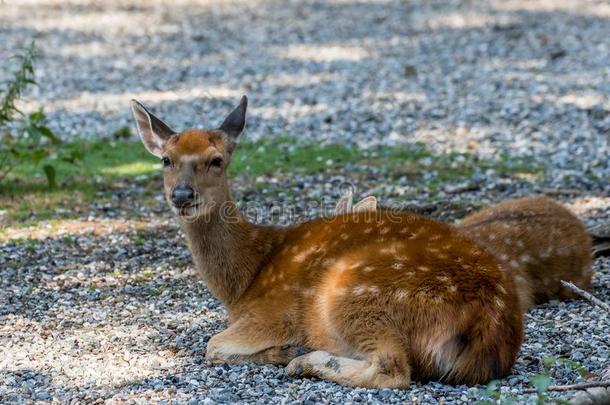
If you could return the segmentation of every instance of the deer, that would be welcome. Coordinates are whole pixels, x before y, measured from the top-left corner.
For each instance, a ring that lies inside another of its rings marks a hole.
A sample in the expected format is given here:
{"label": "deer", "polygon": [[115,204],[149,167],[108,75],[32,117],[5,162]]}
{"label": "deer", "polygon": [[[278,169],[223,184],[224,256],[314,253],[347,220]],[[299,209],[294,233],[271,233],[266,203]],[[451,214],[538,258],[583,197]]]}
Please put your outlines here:
{"label": "deer", "polygon": [[555,299],[561,301],[578,297],[572,291],[562,285],[561,281],[568,281],[585,290],[589,289],[594,272],[592,265],[592,239],[584,225],[572,212],[562,205],[547,197],[542,196],[510,199],[466,216],[456,226],[458,230],[489,250],[508,268],[513,275],[523,313],[533,306]]}
{"label": "deer", "polygon": [[320,217],[286,226],[255,224],[244,217],[231,197],[227,172],[240,135],[245,127],[248,99],[244,96],[217,128],[174,131],[139,102],[132,100],[131,107],[140,138],[148,151],[162,161],[164,195],[186,237],[196,270],[210,291],[228,310],[228,327],[208,340],[205,356],[210,364],[251,362],[284,366],[287,376],[319,378],[347,386],[375,388],[406,388],[414,381],[438,380],[450,384],[479,384],[506,375],[514,365],[523,337],[522,316],[514,283],[503,264],[484,249],[451,226],[411,213],[377,209],[374,216],[367,210]]}

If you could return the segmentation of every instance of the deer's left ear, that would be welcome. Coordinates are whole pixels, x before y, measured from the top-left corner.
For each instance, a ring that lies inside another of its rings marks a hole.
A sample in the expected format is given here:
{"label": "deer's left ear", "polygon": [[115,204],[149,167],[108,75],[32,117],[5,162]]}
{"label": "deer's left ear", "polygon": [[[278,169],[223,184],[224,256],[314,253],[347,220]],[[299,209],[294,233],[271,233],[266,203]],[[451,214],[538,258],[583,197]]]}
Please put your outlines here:
{"label": "deer's left ear", "polygon": [[227,134],[232,144],[234,145],[238,136],[243,130],[245,126],[246,114],[248,99],[244,94],[241,99],[239,104],[225,119],[219,128],[221,130]]}
{"label": "deer's left ear", "polygon": [[131,104],[132,112],[136,121],[138,132],[143,143],[147,150],[152,154],[160,158],[162,158],[163,148],[168,139],[176,133],[162,121],[151,113],[139,102],[132,99]]}

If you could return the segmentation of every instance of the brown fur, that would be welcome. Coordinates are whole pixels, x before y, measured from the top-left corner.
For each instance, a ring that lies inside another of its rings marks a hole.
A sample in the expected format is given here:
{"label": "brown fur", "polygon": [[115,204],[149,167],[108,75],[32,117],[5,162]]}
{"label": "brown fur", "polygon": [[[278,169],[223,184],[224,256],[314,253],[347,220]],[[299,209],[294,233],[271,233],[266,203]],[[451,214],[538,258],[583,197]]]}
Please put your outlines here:
{"label": "brown fur", "polygon": [[[196,192],[200,203],[195,210],[177,210],[199,273],[215,296],[228,307],[230,327],[209,340],[206,357],[214,363],[251,361],[287,365],[287,373],[314,376],[353,386],[398,388],[408,386],[412,380],[438,379],[452,383],[479,384],[505,375],[513,365],[522,339],[522,318],[514,285],[501,264],[490,254],[450,226],[408,213],[393,213],[386,210],[354,212],[283,228],[258,225],[247,222],[230,199],[226,171],[230,156],[227,136],[217,131],[187,131],[173,136],[165,143],[163,153],[173,161],[163,172],[167,196],[177,183],[190,185]],[[225,162],[220,168],[210,166],[210,159],[220,154]]]}
{"label": "brown fur", "polygon": [[534,305],[553,299],[563,299],[575,298],[572,292],[562,286],[560,280],[570,281],[584,289],[588,289],[593,275],[591,239],[581,221],[563,206],[546,197],[538,197],[509,200],[467,216],[456,226],[459,230],[484,246],[500,260],[501,260],[514,276],[523,311]]}

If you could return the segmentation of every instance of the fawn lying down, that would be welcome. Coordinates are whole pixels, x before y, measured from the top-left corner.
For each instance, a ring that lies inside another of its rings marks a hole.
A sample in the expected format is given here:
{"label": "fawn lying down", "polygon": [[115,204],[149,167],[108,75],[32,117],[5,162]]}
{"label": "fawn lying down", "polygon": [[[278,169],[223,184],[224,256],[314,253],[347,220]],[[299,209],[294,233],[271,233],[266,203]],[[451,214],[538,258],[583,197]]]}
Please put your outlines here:
{"label": "fawn lying down", "polygon": [[395,214],[386,210],[366,210],[318,219],[290,227],[273,227],[250,223],[242,216],[230,197],[226,173],[238,136],[244,127],[247,102],[245,96],[238,107],[230,113],[218,129],[175,132],[134,100],[132,108],[143,143],[152,154],[162,159],[165,194],[185,233],[198,271],[214,295],[228,307],[230,327],[209,340],[206,356],[212,362],[254,362],[287,365],[287,373],[333,380],[340,384],[369,387],[407,387],[412,380],[438,379],[450,383],[478,384],[506,374],[514,363],[522,338],[522,317],[513,281],[493,256],[450,226],[408,213]]}
{"label": "fawn lying down", "polygon": [[535,197],[509,200],[474,213],[464,218],[457,226],[459,230],[487,248],[505,265],[514,276],[515,283],[523,312],[534,305],[553,299],[567,299],[576,297],[572,292],[561,285],[560,280],[570,281],[581,288],[588,289],[593,275],[591,238],[580,220],[566,208],[546,197]]}

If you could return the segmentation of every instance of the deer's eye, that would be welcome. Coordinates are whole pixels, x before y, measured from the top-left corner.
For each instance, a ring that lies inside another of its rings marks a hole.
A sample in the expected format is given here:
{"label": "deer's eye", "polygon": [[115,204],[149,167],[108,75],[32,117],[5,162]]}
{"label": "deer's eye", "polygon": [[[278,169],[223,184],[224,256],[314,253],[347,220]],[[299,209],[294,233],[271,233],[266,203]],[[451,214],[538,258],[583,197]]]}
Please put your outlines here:
{"label": "deer's eye", "polygon": [[169,158],[165,157],[162,158],[162,163],[164,167],[169,167],[171,164],[171,162]]}
{"label": "deer's eye", "polygon": [[213,167],[221,167],[223,159],[219,157],[217,157],[213,159],[210,164]]}

